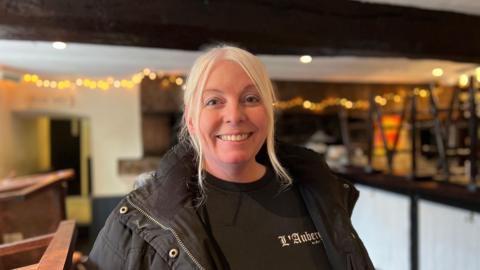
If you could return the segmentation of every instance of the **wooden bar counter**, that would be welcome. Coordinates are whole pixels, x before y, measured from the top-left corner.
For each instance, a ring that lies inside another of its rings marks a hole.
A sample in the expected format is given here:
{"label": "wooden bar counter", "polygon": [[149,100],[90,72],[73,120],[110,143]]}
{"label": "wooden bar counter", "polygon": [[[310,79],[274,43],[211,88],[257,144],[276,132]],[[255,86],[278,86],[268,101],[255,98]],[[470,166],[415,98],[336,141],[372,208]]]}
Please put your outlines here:
{"label": "wooden bar counter", "polygon": [[439,181],[427,178],[412,180],[405,177],[380,173],[367,173],[362,168],[356,167],[346,167],[346,168],[334,170],[336,174],[354,183],[361,184],[376,188],[407,195],[416,196],[419,198],[461,208],[477,212],[480,212],[480,186],[475,190],[470,190],[464,185],[457,184]]}
{"label": "wooden bar counter", "polygon": [[9,243],[37,236],[55,232],[60,222],[65,219],[65,181],[71,178],[74,174],[73,170],[69,169],[45,174],[33,175],[3,180],[0,180],[0,244]]}

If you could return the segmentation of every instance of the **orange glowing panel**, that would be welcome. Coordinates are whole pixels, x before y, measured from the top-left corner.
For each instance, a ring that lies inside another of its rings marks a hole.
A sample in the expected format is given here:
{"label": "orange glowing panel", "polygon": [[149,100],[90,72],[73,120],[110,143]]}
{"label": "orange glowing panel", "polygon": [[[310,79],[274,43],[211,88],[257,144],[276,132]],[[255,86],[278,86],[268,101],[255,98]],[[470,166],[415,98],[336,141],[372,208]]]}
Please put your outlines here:
{"label": "orange glowing panel", "polygon": [[[381,122],[385,132],[385,136],[387,141],[387,145],[391,148],[393,146],[397,132],[398,126],[400,123],[401,118],[400,115],[384,115],[381,120]],[[382,149],[383,151],[383,143],[381,134],[379,126],[376,123],[375,127],[374,136],[374,144],[376,148],[378,147]]]}

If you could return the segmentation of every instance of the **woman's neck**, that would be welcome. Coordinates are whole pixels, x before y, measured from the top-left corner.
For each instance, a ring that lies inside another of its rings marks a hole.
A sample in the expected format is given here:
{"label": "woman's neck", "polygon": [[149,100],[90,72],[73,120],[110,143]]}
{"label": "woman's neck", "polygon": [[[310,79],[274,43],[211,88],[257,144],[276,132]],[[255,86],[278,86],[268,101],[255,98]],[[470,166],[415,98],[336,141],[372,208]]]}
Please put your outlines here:
{"label": "woman's neck", "polygon": [[255,161],[254,163],[247,165],[243,164],[239,165],[237,164],[226,166],[215,166],[215,164],[206,164],[206,171],[212,175],[220,179],[231,182],[244,183],[254,182],[258,180],[265,174],[266,170],[265,166]]}

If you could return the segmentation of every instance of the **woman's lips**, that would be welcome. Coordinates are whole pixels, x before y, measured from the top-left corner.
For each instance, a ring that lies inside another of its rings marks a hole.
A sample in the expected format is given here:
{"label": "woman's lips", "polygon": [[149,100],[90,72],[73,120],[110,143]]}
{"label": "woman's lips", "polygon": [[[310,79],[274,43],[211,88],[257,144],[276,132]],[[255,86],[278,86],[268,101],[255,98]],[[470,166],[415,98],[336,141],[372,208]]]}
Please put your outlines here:
{"label": "woman's lips", "polygon": [[223,141],[227,141],[238,142],[243,141],[249,138],[253,133],[254,132],[249,132],[247,133],[226,134],[218,135],[216,137]]}

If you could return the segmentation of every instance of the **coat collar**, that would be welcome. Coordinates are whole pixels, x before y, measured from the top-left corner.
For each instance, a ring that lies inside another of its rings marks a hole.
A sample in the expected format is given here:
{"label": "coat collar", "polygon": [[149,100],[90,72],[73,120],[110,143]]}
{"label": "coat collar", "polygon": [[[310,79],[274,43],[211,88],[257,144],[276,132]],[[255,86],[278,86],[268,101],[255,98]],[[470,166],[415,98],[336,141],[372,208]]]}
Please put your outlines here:
{"label": "coat collar", "polygon": [[205,243],[208,242],[209,237],[201,218],[197,218],[198,214],[193,202],[197,196],[196,185],[192,179],[195,171],[193,150],[188,146],[184,144],[179,144],[174,147],[161,159],[160,166],[149,180],[142,186],[133,191],[128,195],[128,199],[143,211],[147,215],[170,230],[177,237],[176,241],[185,248],[189,252],[192,259],[204,269],[218,269],[212,260],[209,260],[211,251],[205,248]]}

